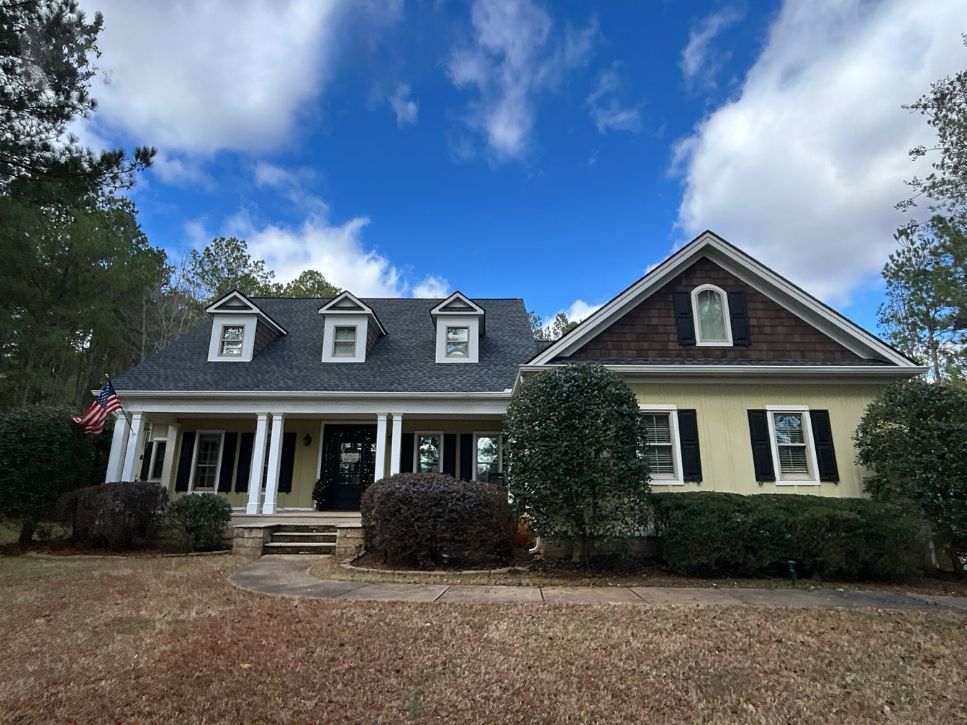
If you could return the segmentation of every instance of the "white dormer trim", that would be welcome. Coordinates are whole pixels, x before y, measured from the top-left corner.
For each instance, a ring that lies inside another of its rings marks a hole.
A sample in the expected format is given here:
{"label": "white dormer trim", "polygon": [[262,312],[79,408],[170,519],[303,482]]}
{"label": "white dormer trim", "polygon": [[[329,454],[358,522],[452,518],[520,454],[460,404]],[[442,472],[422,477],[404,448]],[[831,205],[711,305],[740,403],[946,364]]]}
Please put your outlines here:
{"label": "white dormer trim", "polygon": [[336,315],[342,315],[363,316],[372,321],[381,335],[385,335],[386,331],[379,320],[372,308],[348,291],[343,291],[323,306],[319,308],[318,313],[325,316]]}
{"label": "white dormer trim", "polygon": [[213,316],[230,315],[254,315],[281,335],[286,335],[287,331],[246,296],[238,290],[234,289],[212,303],[205,309],[206,313]]}
{"label": "white dormer trim", "polygon": [[[328,313],[324,321],[322,361],[332,363],[363,363],[366,359],[368,332],[370,322],[368,316],[358,313],[352,314],[336,314]],[[335,355],[335,332],[338,327],[350,327],[355,328],[355,350],[352,356]]]}
{"label": "white dormer trim", "polygon": [[[218,313],[213,320],[208,357],[208,362],[250,362],[254,355],[254,348],[259,318],[253,314],[234,314]],[[221,354],[221,346],[224,327],[243,327],[242,351],[240,356],[226,356]]]}
{"label": "white dormer trim", "polygon": [[485,311],[475,303],[460,292],[456,291],[449,296],[431,310],[431,316],[442,314],[477,315],[481,316],[485,315]]}

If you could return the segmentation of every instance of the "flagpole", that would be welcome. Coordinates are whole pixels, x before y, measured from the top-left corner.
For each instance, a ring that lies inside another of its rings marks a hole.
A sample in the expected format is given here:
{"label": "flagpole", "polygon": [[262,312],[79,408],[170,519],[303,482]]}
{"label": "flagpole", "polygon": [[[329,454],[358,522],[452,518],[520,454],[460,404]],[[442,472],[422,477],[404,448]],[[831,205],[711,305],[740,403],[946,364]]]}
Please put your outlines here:
{"label": "flagpole", "polygon": [[[129,431],[132,427],[132,419],[130,415],[124,407],[121,402],[120,397],[117,393],[115,388],[114,391],[118,401],[119,408],[124,415],[129,427]],[[106,380],[110,383],[113,389],[113,384],[108,373],[105,373]]]}

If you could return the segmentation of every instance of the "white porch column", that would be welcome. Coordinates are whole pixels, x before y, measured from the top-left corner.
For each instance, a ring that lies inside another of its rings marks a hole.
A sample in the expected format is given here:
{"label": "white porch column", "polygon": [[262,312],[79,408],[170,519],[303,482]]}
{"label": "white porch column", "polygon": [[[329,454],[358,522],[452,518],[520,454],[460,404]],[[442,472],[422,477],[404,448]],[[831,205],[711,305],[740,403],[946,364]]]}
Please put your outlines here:
{"label": "white porch column", "polygon": [[374,478],[377,481],[385,477],[386,434],[387,432],[387,414],[377,414],[377,434],[375,455]]}
{"label": "white porch column", "polygon": [[258,514],[262,485],[268,422],[268,414],[258,414],[257,419],[257,425],[254,439],[248,487],[248,500],[246,508],[246,514]]}
{"label": "white porch column", "polygon": [[137,463],[143,447],[144,426],[143,415],[140,411],[131,415],[131,429],[128,438],[120,480],[125,481],[134,481],[137,474]]}
{"label": "white porch column", "polygon": [[392,413],[392,438],[390,474],[394,475],[400,472],[401,462],[402,429],[403,419],[403,413]]}
{"label": "white porch column", "polygon": [[122,480],[121,476],[129,431],[128,421],[124,413],[115,413],[115,419],[111,447],[106,471],[105,482],[112,482]]}
{"label": "white porch column", "polygon": [[165,450],[165,454],[162,466],[161,484],[170,491],[172,491],[175,477],[175,451],[177,444],[180,427],[180,423],[169,423],[168,427]]}
{"label": "white porch column", "polygon": [[284,415],[280,413],[272,413],[272,421],[271,438],[269,448],[268,466],[266,476],[266,482],[265,497],[262,508],[262,513],[270,515],[276,513],[278,488],[281,458],[281,450],[284,427]]}

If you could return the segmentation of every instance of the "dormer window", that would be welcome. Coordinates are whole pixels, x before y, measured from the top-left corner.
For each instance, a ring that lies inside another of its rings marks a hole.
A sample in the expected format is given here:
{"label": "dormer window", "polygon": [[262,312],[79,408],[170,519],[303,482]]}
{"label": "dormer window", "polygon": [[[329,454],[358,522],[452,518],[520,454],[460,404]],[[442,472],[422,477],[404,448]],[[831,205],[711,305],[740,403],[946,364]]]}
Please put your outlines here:
{"label": "dormer window", "polygon": [[222,327],[221,338],[220,357],[241,357],[243,352],[244,334],[244,326],[238,325],[226,325]]}
{"label": "dormer window", "polygon": [[446,335],[446,358],[465,358],[469,357],[469,327],[465,326],[447,326]]}
{"label": "dormer window", "polygon": [[332,353],[333,357],[354,357],[356,354],[356,326],[334,326],[333,349]]}
{"label": "dormer window", "polygon": [[723,290],[712,285],[703,285],[694,289],[691,294],[696,340],[696,345],[717,346],[732,346],[732,335],[727,295]]}
{"label": "dormer window", "polygon": [[477,363],[479,359],[480,340],[485,333],[485,312],[481,307],[459,292],[455,292],[430,310],[436,329],[436,354],[435,358],[437,363]]}

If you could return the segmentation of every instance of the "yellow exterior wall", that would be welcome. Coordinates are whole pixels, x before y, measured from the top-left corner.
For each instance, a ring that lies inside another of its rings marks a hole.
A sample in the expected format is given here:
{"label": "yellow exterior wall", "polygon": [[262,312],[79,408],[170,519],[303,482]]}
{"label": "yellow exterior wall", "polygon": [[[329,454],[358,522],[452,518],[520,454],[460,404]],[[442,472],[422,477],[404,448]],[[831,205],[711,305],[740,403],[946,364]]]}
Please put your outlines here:
{"label": "yellow exterior wall", "polygon": [[[863,497],[862,484],[864,470],[856,464],[852,436],[869,402],[884,389],[882,385],[810,384],[707,384],[650,384],[634,382],[630,384],[641,404],[675,404],[680,409],[696,409],[703,482],[680,485],[661,485],[658,481],[652,484],[655,491],[684,491],[699,490],[733,492],[742,494],[765,493],[789,493],[845,497]],[[824,409],[829,411],[840,481],[816,485],[760,484],[755,480],[747,411],[782,404],[807,406],[811,409]]]}

